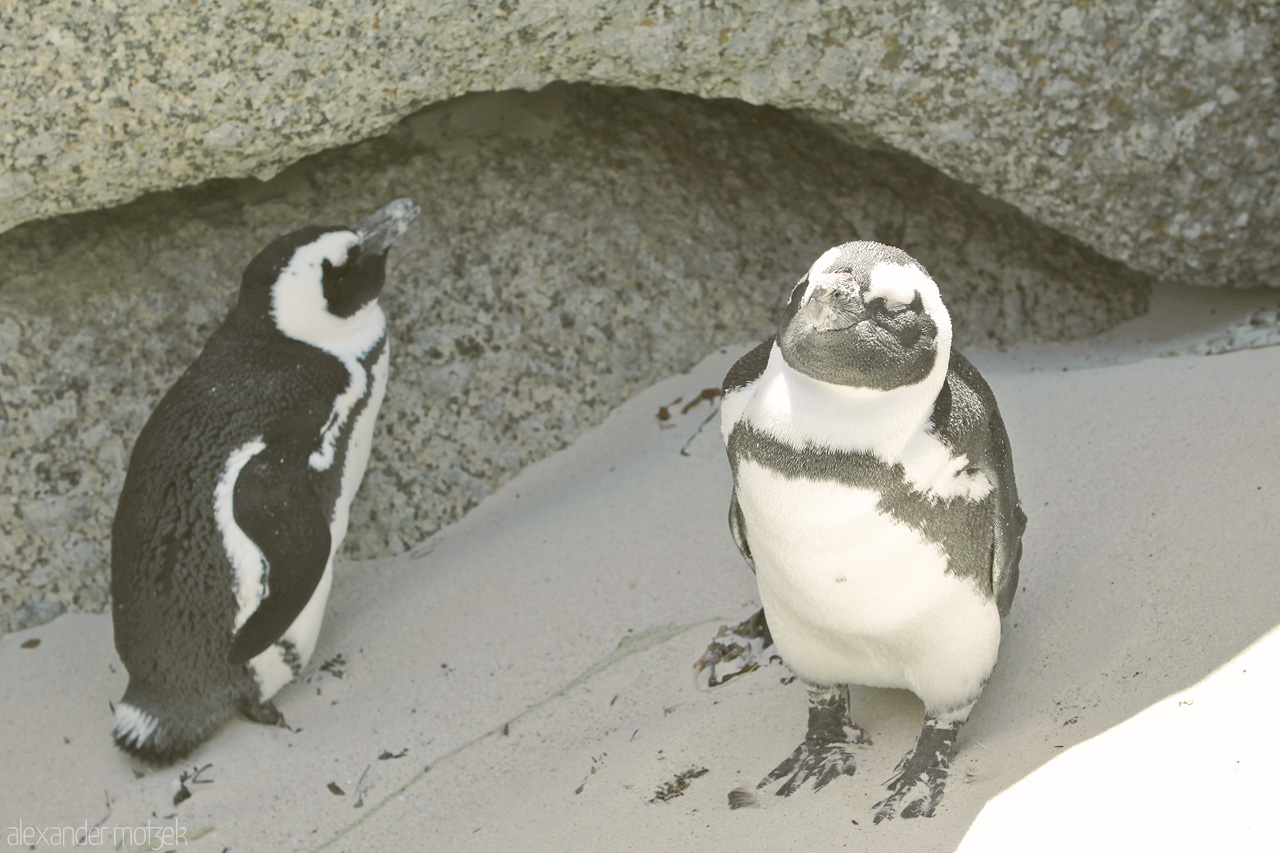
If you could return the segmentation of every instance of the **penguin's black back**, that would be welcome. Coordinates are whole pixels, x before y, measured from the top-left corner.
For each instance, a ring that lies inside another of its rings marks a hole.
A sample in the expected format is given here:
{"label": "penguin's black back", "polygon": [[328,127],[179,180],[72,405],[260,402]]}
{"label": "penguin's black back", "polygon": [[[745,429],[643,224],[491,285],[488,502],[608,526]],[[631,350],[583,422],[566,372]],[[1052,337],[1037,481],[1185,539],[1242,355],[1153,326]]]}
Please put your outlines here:
{"label": "penguin's black back", "polygon": [[932,419],[935,434],[954,451],[966,453],[971,464],[985,471],[992,482],[994,536],[991,556],[993,591],[1002,617],[1007,615],[1017,589],[1022,548],[1021,541],[1028,522],[1018,496],[1008,435],[993,392],[988,384],[969,360],[953,348],[946,381],[935,403]]}

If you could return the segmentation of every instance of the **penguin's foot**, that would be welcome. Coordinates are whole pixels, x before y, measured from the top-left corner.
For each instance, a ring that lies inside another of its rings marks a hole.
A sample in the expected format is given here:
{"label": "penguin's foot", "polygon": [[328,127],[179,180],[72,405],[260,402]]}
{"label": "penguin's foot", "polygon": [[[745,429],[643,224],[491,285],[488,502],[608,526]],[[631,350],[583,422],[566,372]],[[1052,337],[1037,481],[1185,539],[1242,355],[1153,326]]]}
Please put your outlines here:
{"label": "penguin's foot", "polygon": [[[820,790],[833,780],[843,775],[853,775],[856,770],[856,758],[851,746],[857,740],[835,741],[819,741],[806,738],[788,758],[757,784],[757,788],[763,788],[789,776],[774,794],[787,797],[813,779],[813,791]],[[859,730],[853,729],[855,736]]]}
{"label": "penguin's foot", "polygon": [[812,780],[814,790],[818,791],[840,776],[853,775],[856,769],[855,745],[869,743],[861,729],[850,724],[848,717],[848,693],[846,687],[824,688],[809,686],[809,726],[805,740],[794,750],[792,754],[756,785],[757,790],[786,779],[774,794],[781,796],[788,796]]}
{"label": "penguin's foot", "polygon": [[283,716],[270,700],[262,701],[244,699],[239,704],[239,710],[248,719],[259,724],[289,728]]}
{"label": "penguin's foot", "polygon": [[707,680],[705,686],[710,689],[719,686],[733,678],[757,669],[760,665],[764,650],[773,644],[773,640],[762,609],[735,627],[722,626],[700,659],[693,665],[700,679],[705,672]]}
{"label": "penguin's foot", "polygon": [[941,801],[951,762],[955,754],[958,733],[961,723],[941,724],[931,718],[926,720],[915,749],[900,760],[895,777],[886,784],[891,794],[875,805],[874,823],[893,818],[933,817]]}

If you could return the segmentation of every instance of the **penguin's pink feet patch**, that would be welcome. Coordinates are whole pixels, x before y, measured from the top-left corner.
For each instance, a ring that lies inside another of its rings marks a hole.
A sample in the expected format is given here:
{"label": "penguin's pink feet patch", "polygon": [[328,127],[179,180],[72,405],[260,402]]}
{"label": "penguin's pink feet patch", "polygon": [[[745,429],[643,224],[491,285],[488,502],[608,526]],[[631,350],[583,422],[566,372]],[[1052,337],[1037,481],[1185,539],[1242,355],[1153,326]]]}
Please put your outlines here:
{"label": "penguin's pink feet patch", "polygon": [[719,632],[713,639],[700,659],[693,664],[700,680],[705,679],[704,686],[709,689],[719,686],[736,677],[753,671],[759,667],[764,659],[764,651],[773,645],[773,640],[762,609],[740,624],[732,627],[722,626]]}

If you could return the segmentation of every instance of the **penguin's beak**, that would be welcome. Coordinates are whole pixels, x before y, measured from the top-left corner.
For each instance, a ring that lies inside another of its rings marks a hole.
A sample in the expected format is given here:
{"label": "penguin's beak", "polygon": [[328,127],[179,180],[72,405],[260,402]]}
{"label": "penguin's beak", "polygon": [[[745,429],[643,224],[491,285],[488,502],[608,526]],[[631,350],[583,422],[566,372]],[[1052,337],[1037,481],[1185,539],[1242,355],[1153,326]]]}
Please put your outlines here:
{"label": "penguin's beak", "polygon": [[406,231],[408,227],[420,212],[420,207],[410,198],[403,198],[392,202],[351,228],[357,235],[362,252],[374,255],[380,255],[386,252],[394,240]]}
{"label": "penguin's beak", "polygon": [[802,307],[801,312],[805,321],[818,331],[839,331],[850,327],[865,317],[863,302],[856,293],[841,287],[825,287],[815,286]]}

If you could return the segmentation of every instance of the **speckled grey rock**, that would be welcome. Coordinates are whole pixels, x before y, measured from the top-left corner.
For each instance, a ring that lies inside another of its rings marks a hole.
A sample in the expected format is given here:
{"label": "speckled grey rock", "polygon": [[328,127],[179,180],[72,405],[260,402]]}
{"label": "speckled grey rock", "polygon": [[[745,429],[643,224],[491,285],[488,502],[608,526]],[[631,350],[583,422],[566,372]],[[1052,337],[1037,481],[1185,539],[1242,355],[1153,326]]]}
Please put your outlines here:
{"label": "speckled grey rock", "polygon": [[1275,309],[1259,309],[1253,312],[1245,319],[1231,325],[1221,333],[1203,341],[1163,353],[1168,356],[1188,354],[1207,355],[1215,355],[1242,350],[1280,345],[1280,308]]}
{"label": "speckled grey rock", "polygon": [[53,0],[3,4],[0,14],[0,229],[34,218],[116,204],[148,191],[190,185],[213,177],[268,176],[304,155],[378,134],[422,106],[469,92],[534,89],[556,80],[649,87],[808,111],[853,137],[905,151],[1136,268],[1182,284],[1247,286],[1280,283],[1280,51],[1280,14],[1274,0],[1222,4],[1189,0],[905,2],[882,4],[812,0],[672,3],[607,0],[503,0],[497,3],[360,0],[339,4],[286,0],[251,3]]}
{"label": "speckled grey rock", "polygon": [[763,336],[778,301],[818,254],[845,239],[868,238],[899,244],[927,265],[941,282],[962,342],[1068,336],[1092,333],[1145,309],[1148,280],[907,157],[855,148],[789,112],[666,94],[583,86],[556,86],[541,92],[472,96],[420,112],[383,139],[310,158],[263,185],[252,179],[156,196],[117,209],[22,225],[0,238],[0,469],[0,629],[36,624],[67,608],[98,610],[106,606],[110,525],[131,445],[159,397],[193,358],[233,301],[242,267],[270,238],[305,223],[349,223],[395,197],[412,196],[424,212],[392,251],[385,307],[392,335],[390,383],[364,485],[352,510],[346,555],[369,556],[400,552],[456,518],[524,466],[565,445],[638,390],[695,363],[715,347]]}

